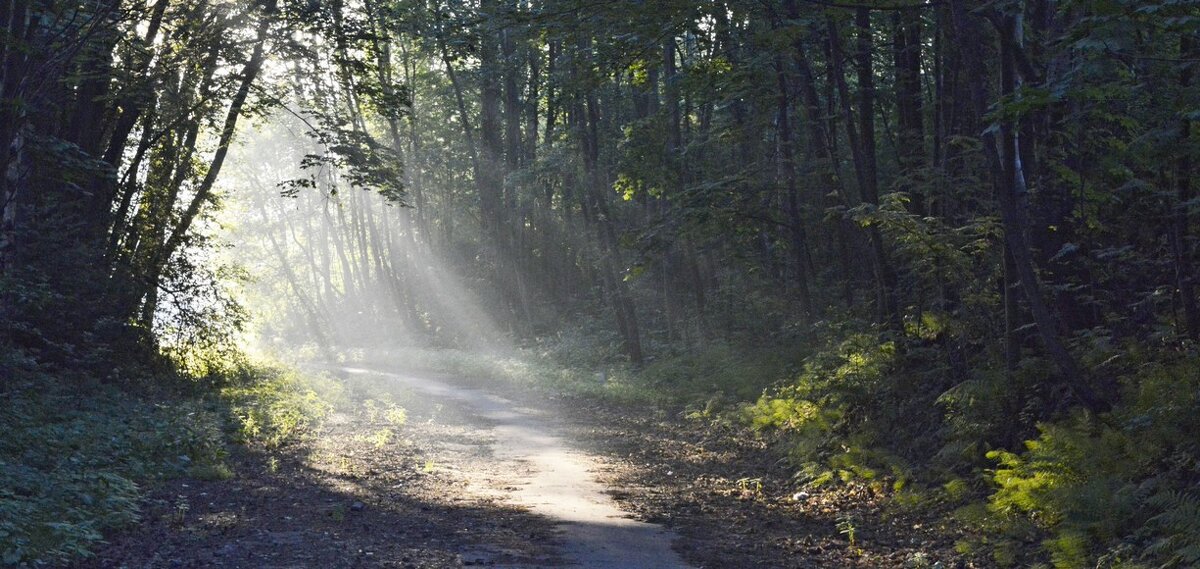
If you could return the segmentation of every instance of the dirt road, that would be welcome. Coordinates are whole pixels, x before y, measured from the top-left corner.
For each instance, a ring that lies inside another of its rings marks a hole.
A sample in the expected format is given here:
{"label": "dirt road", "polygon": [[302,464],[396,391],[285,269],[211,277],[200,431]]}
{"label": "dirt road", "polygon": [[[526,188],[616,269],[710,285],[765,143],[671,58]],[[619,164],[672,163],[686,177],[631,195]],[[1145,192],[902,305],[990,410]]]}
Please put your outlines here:
{"label": "dirt road", "polygon": [[[228,460],[233,476],[171,480],[151,490],[139,526],[115,537],[92,558],[75,563],[76,567],[165,568],[319,568],[386,567],[413,569],[477,566],[528,569],[552,567],[583,567],[591,569],[687,569],[671,546],[674,536],[656,525],[633,521],[613,500],[596,478],[598,459],[571,446],[547,412],[520,408],[514,402],[432,377],[361,368],[328,368],[346,381],[352,400],[306,441],[280,448],[234,447]],[[379,410],[391,405],[406,411],[403,423],[387,423]]]}
{"label": "dirt road", "polygon": [[[475,389],[465,388],[424,376],[383,371],[378,369],[345,367],[340,370],[345,373],[378,375],[446,404],[459,405],[465,413],[477,415],[491,422],[493,456],[503,463],[524,468],[503,468],[512,475],[499,481],[506,487],[515,488],[503,501],[525,508],[548,519],[560,529],[560,556],[566,563],[592,569],[683,569],[688,567],[670,547],[674,536],[657,525],[633,521],[606,492],[607,488],[595,479],[594,472],[599,465],[597,458],[574,448],[534,411],[519,409],[513,401]],[[475,490],[480,492],[482,484],[473,481]]]}
{"label": "dirt road", "polygon": [[[117,537],[78,567],[165,568],[364,568],[433,569],[473,566],[533,569],[576,566],[590,569],[775,568],[779,569],[917,567],[980,567],[953,554],[960,528],[883,508],[877,491],[856,484],[810,494],[797,492],[789,467],[761,440],[731,424],[682,420],[678,411],[617,406],[572,397],[521,393],[509,399],[467,385],[495,385],[420,373],[404,373],[384,365],[326,368],[340,378],[350,400],[309,438],[279,448],[233,447],[228,462],[233,478],[176,479],[152,489],[139,526]],[[858,541],[849,542],[843,529],[848,520],[856,526]],[[403,420],[386,420],[390,408],[405,410]]]}

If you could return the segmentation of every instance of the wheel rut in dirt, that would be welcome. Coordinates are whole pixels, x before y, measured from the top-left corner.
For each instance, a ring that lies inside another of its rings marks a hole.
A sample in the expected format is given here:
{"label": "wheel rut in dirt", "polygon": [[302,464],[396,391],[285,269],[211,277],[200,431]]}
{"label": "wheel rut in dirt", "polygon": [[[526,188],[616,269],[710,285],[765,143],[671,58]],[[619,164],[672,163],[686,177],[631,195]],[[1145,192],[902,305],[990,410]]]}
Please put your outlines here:
{"label": "wheel rut in dirt", "polygon": [[579,450],[556,433],[551,424],[507,399],[477,389],[461,387],[449,382],[413,374],[396,373],[373,367],[342,367],[340,373],[377,375],[398,383],[409,389],[457,406],[492,423],[493,457],[515,467],[504,469],[513,474],[506,487],[509,491],[503,500],[554,521],[561,530],[562,558],[572,564],[592,569],[690,569],[670,546],[674,535],[659,525],[635,521],[606,492],[607,488],[592,474],[598,465],[597,459]]}

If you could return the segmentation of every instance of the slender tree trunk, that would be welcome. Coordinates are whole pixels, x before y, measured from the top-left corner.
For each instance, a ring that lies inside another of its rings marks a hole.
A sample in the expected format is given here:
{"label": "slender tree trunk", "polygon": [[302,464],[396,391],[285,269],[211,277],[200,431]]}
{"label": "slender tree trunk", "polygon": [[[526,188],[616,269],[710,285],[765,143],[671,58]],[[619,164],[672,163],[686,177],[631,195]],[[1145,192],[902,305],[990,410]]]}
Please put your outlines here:
{"label": "slender tree trunk", "polygon": [[777,98],[777,116],[780,164],[785,185],[788,222],[788,229],[796,279],[796,286],[803,318],[809,319],[815,316],[808,274],[808,246],[805,224],[801,209],[793,136],[790,119],[790,91],[782,56],[776,56],[774,63],[778,87]]}
{"label": "slender tree trunk", "polygon": [[[22,45],[22,39],[31,36],[32,29],[37,27],[36,22],[31,16],[28,0],[5,0],[2,5],[5,9],[0,24],[0,32],[3,36],[0,46],[0,276],[7,276],[16,264],[20,247],[17,241],[20,208],[23,202],[30,165],[26,151],[26,142],[31,129],[24,108],[10,103],[28,97],[26,75],[33,56]],[[7,299],[0,298],[0,318],[8,305]]]}
{"label": "slender tree trunk", "polygon": [[[1190,222],[1188,210],[1194,197],[1192,183],[1193,153],[1186,150],[1191,142],[1192,134],[1192,121],[1185,116],[1180,121],[1179,148],[1185,149],[1180,151],[1175,162],[1175,181],[1177,200],[1173,231],[1174,235],[1173,242],[1175,261],[1176,284],[1184,315],[1184,331],[1191,340],[1200,340],[1200,310],[1197,306],[1192,255]],[[1180,37],[1180,58],[1185,59],[1196,56],[1195,39],[1185,31]],[[1178,81],[1182,92],[1187,92],[1191,87],[1193,75],[1193,66],[1184,64],[1181,68]]]}
{"label": "slender tree trunk", "polygon": [[500,0],[483,0],[481,10],[493,24],[485,25],[480,37],[479,56],[480,102],[480,169],[476,173],[480,178],[477,185],[480,192],[481,220],[484,237],[491,244],[501,239],[504,212],[503,207],[503,154],[501,112],[503,71],[497,44],[497,32],[492,28]]}
{"label": "slender tree trunk", "polygon": [[[1021,174],[1015,136],[1016,125],[1007,120],[1001,127],[999,141],[994,131],[985,131],[982,138],[997,194],[1007,250],[1012,256],[1017,278],[1048,356],[1066,380],[1075,395],[1085,404],[1097,410],[1101,403],[1060,336],[1057,319],[1045,302],[1025,233],[1026,225],[1017,194]],[[981,51],[981,38],[986,37],[975,16],[969,15],[967,3],[952,3],[951,8],[967,73],[972,83],[970,93],[975,116],[986,116],[988,106],[987,83],[988,74]],[[1016,24],[1012,16],[1004,16],[1004,23],[1000,27],[1002,94],[1007,95],[1014,90],[1016,78],[1011,47]]]}
{"label": "slender tree trunk", "polygon": [[532,165],[537,157],[540,94],[541,74],[541,55],[539,47],[536,43],[528,49],[528,98],[525,105],[526,123],[525,159],[526,163]]}
{"label": "slender tree trunk", "polygon": [[926,215],[928,211],[925,196],[924,184],[919,183],[926,160],[921,71],[922,49],[921,16],[918,7],[893,12],[894,35],[893,54],[895,77],[894,87],[897,115],[897,148],[900,170],[900,190],[909,193],[911,208],[917,215]]}
{"label": "slender tree trunk", "polygon": [[[850,94],[841,63],[844,52],[836,22],[830,18],[828,28],[830,36],[831,56],[830,64],[841,103],[862,202],[878,207],[878,185],[876,169],[874,126],[874,80],[871,59],[870,11],[860,7],[856,13],[856,25],[858,29],[857,63],[858,67],[859,93],[858,126],[856,130]],[[879,315],[882,321],[894,330],[903,329],[896,294],[896,276],[885,251],[882,236],[876,226],[867,227],[872,264],[875,273]]]}

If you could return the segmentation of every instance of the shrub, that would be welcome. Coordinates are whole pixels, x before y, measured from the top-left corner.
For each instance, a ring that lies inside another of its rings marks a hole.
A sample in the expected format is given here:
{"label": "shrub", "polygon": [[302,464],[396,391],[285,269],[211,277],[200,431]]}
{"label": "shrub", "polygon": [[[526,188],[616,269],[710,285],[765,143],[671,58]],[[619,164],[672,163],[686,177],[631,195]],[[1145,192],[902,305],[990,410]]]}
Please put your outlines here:
{"label": "shrub", "polygon": [[997,488],[990,500],[989,509],[1002,519],[1020,518],[1032,522],[1048,536],[1043,543],[1054,566],[1063,569],[1094,567],[1099,559],[1113,559],[1129,544],[1135,545],[1145,559],[1161,566],[1191,566],[1200,560],[1200,497],[1195,483],[1200,457],[1200,444],[1194,436],[1200,429],[1200,419],[1195,412],[1200,404],[1200,380],[1197,376],[1198,358],[1189,356],[1173,363],[1151,363],[1123,379],[1123,403],[1101,417],[1079,414],[1068,420],[1040,425],[1038,439],[1027,441],[1025,453],[994,451],[988,455],[1000,465],[992,476]]}
{"label": "shrub", "polygon": [[259,442],[269,447],[278,447],[296,439],[332,412],[331,404],[320,396],[298,373],[274,368],[268,368],[261,371],[261,377],[226,387],[221,390],[220,396],[229,406],[235,429],[235,439],[241,442]]}
{"label": "shrub", "polygon": [[219,397],[207,396],[202,383],[170,386],[168,378],[151,393],[131,385],[155,385],[145,378],[102,385],[86,377],[48,374],[17,354],[0,352],[0,372],[7,380],[0,388],[0,476],[0,562],[7,564],[52,562],[59,563],[86,556],[105,533],[138,521],[140,487],[180,475],[220,481],[234,474],[224,462],[229,430],[236,431],[240,439],[278,445],[294,438],[328,412],[328,404],[295,373],[238,366],[237,373],[218,381],[228,385]]}
{"label": "shrub", "polygon": [[890,342],[881,343],[868,334],[852,334],[843,341],[833,342],[825,349],[817,352],[805,362],[803,370],[793,382],[764,394],[754,403],[743,408],[743,418],[753,428],[772,433],[786,440],[791,449],[790,455],[800,468],[801,477],[816,485],[835,479],[874,478],[877,466],[892,467],[891,460],[882,460],[882,464],[868,465],[887,454],[873,450],[877,438],[863,419],[875,414],[873,401],[895,358],[895,344]]}

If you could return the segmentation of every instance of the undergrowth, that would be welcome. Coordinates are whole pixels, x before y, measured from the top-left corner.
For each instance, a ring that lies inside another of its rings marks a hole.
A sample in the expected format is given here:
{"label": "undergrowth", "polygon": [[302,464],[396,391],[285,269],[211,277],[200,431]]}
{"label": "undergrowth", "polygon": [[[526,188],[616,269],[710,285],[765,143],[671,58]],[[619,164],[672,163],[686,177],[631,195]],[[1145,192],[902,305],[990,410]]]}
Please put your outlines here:
{"label": "undergrowth", "polygon": [[946,372],[933,357],[948,350],[913,335],[880,342],[876,334],[850,334],[832,339],[806,361],[800,372],[741,408],[741,421],[783,445],[797,470],[797,481],[812,486],[841,482],[863,483],[891,491],[893,509],[916,509],[950,505],[953,526],[970,529],[974,537],[959,543],[959,552],[1002,567],[1033,566],[1060,569],[1186,567],[1200,566],[1200,414],[1200,355],[1149,353],[1134,346],[1097,348],[1093,358],[1113,361],[1112,352],[1119,352],[1124,363],[1114,371],[1117,405],[1101,413],[1057,410],[1054,391],[1031,388],[1053,384],[1048,364],[1030,357],[1012,372],[977,372],[957,384],[937,380],[928,368]]}
{"label": "undergrowth", "polygon": [[1020,539],[1033,525],[1055,569],[1081,569],[1093,567],[1193,567],[1200,564],[1200,442],[1195,435],[1200,432],[1200,376],[1200,359],[1190,355],[1169,363],[1156,362],[1140,365],[1138,370],[1121,378],[1124,395],[1119,406],[1097,417],[1078,413],[1066,419],[1040,424],[1038,437],[1025,442],[1024,453],[996,450],[987,455],[997,463],[993,478],[996,489],[988,501],[989,512],[1004,521],[1000,528],[1009,539]]}
{"label": "undergrowth", "polygon": [[222,479],[237,475],[225,461],[230,442],[278,447],[298,438],[328,411],[328,406],[299,375],[285,370],[244,364],[219,376],[191,377],[180,376],[109,378],[102,382],[85,375],[51,373],[11,351],[0,362],[5,381],[0,387],[0,493],[0,563],[59,564],[90,555],[92,548],[107,534],[137,522],[144,488],[169,478]]}
{"label": "undergrowth", "polygon": [[589,351],[587,342],[573,336],[502,354],[485,355],[449,350],[395,350],[385,353],[349,353],[345,359],[444,373],[482,384],[499,382],[561,394],[680,409],[683,417],[744,425],[775,443],[795,468],[797,485],[865,484],[888,496],[891,511],[941,516],[970,535],[955,546],[959,553],[985,565],[1065,569],[1106,568],[1192,567],[1200,565],[1200,430],[1200,356],[1187,351],[1171,354],[1115,346],[1101,335],[1078,340],[1087,362],[1123,362],[1108,367],[1114,406],[1097,415],[1060,402],[1064,394],[1046,360],[1027,356],[1011,371],[987,366],[997,355],[947,338],[956,324],[943,316],[926,316],[900,333],[885,334],[848,325],[809,338],[808,345],[776,339],[751,346],[717,342],[660,356],[638,370],[611,358],[612,349],[603,344]]}

